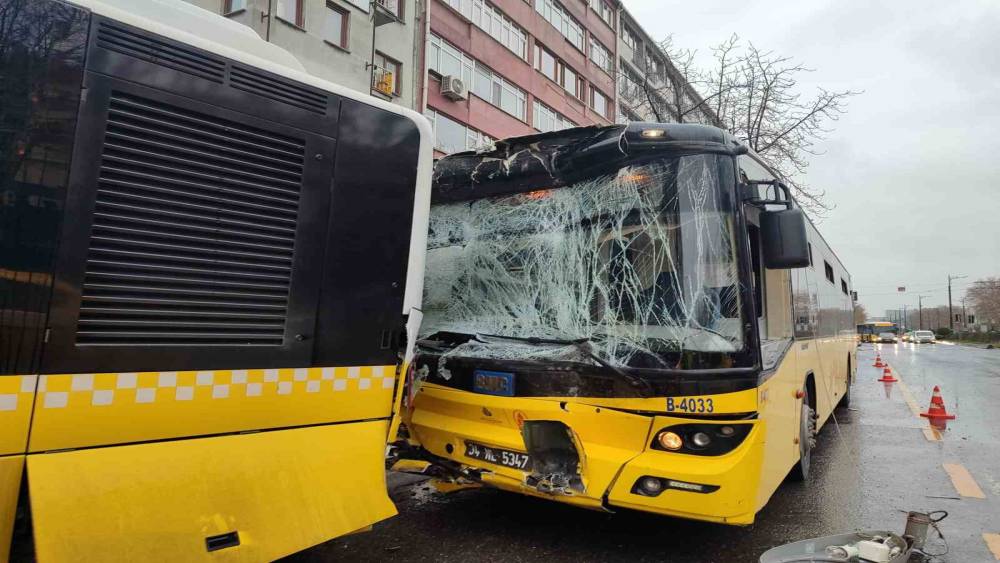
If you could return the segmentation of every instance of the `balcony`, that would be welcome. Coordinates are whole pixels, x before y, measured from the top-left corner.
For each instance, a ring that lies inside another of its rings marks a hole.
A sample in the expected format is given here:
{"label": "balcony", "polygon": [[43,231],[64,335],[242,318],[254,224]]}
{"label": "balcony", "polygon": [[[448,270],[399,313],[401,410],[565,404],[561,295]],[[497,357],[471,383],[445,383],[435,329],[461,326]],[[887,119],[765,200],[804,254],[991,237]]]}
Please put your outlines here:
{"label": "balcony", "polygon": [[375,4],[380,8],[396,17],[397,18],[401,18],[400,7],[400,0],[375,0]]}

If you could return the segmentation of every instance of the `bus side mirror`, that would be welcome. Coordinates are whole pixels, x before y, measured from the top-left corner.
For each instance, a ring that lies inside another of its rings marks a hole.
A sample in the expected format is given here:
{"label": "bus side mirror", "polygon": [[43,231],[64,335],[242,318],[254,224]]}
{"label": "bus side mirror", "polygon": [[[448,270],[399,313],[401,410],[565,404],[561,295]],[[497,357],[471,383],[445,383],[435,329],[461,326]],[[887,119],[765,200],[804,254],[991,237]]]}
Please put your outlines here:
{"label": "bus side mirror", "polygon": [[765,267],[769,269],[784,269],[805,267],[810,265],[810,260],[804,212],[797,208],[768,211],[761,214],[761,233]]}

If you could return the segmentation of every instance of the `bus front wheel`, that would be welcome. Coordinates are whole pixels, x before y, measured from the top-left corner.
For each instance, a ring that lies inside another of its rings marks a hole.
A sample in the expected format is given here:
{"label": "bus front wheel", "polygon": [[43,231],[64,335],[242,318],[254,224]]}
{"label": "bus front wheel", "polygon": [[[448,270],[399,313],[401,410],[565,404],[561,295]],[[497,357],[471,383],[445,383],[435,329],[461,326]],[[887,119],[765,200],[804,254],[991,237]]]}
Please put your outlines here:
{"label": "bus front wheel", "polygon": [[800,425],[798,442],[800,455],[800,459],[791,472],[792,479],[796,481],[806,481],[809,477],[812,450],[815,446],[816,440],[816,419],[815,412],[811,405],[809,389],[804,387],[800,415]]}

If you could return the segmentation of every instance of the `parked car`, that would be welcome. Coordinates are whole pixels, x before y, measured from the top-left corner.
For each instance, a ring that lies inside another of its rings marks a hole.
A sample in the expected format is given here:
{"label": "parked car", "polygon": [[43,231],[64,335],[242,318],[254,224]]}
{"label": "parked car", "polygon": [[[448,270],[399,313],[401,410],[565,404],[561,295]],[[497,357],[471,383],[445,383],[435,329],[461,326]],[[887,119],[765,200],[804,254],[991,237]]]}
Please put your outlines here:
{"label": "parked car", "polygon": [[878,338],[879,342],[884,343],[894,343],[898,342],[896,334],[889,332],[883,332],[878,334]]}
{"label": "parked car", "polygon": [[936,339],[934,333],[928,330],[919,330],[913,332],[912,342],[917,343],[935,343]]}

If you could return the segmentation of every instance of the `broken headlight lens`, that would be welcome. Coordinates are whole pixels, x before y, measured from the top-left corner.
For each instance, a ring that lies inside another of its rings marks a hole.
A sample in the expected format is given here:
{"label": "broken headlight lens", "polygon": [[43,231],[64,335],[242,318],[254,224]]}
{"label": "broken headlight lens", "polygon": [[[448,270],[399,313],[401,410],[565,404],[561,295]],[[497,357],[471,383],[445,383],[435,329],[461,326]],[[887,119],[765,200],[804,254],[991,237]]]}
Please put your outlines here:
{"label": "broken headlight lens", "polygon": [[[665,428],[656,434],[651,446],[653,449],[698,455],[722,455],[731,451],[740,445],[745,439],[752,429],[753,425],[748,423],[722,425],[693,423],[676,425]],[[670,447],[675,445],[679,447]]]}

